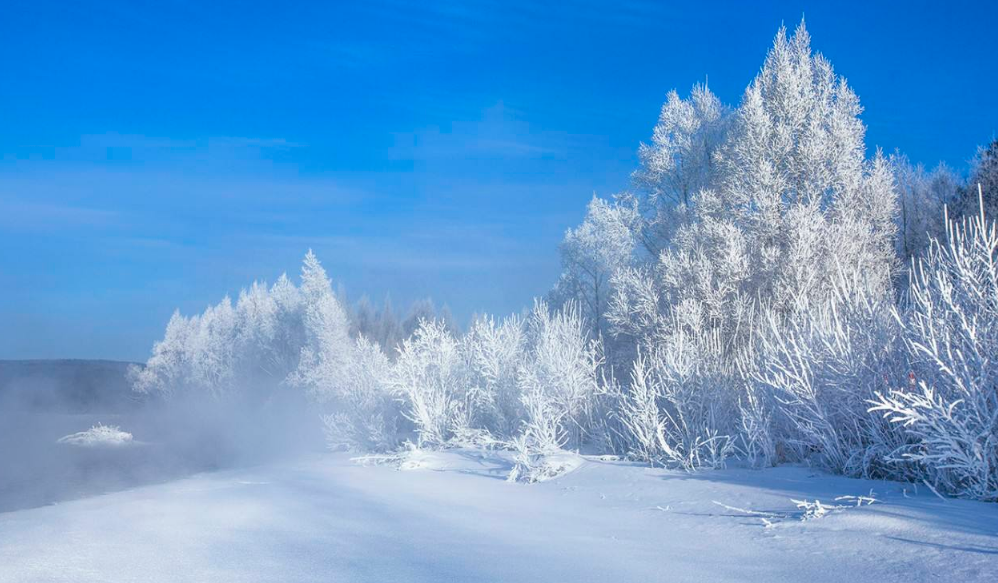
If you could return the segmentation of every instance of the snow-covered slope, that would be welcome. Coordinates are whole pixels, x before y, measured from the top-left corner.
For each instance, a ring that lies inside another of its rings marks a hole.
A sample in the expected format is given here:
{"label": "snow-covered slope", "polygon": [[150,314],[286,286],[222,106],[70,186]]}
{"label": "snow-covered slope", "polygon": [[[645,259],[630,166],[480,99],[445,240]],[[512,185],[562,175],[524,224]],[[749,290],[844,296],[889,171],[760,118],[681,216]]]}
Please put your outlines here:
{"label": "snow-covered slope", "polygon": [[[941,499],[901,484],[845,479],[790,467],[767,470],[729,470],[691,474],[586,458],[575,470],[555,480],[528,486],[504,481],[510,464],[497,454],[462,450],[421,455],[413,471],[398,471],[392,465],[360,465],[344,454],[317,455],[292,462],[197,475],[189,478],[51,506],[0,514],[0,581],[615,581],[998,581],[998,505]],[[805,520],[793,499],[815,501],[842,507],[818,519]],[[834,501],[840,496],[873,497],[877,501],[856,507],[857,498]]]}

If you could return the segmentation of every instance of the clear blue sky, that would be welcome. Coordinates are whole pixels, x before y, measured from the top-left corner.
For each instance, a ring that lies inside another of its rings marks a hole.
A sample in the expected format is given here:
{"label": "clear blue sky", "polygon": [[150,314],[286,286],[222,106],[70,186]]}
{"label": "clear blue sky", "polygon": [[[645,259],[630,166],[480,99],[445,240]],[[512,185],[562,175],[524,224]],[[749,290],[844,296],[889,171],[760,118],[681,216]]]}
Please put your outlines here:
{"label": "clear blue sky", "polygon": [[941,160],[963,172],[975,147],[998,132],[998,2],[861,3],[672,3],[364,2],[32,2],[6,3],[0,23],[0,120],[0,358],[87,358],[144,359],[175,307],[189,314],[257,279],[273,280],[283,272],[296,273],[304,252],[311,246],[350,298],[391,296],[397,309],[425,295],[450,306],[461,321],[477,310],[507,314],[549,290],[559,271],[556,247],[565,228],[578,223],[593,192],[606,196],[627,187],[639,141],[648,139],[668,89],[684,92],[708,75],[711,89],[733,104],[759,68],[781,21],[794,26],[804,14],[815,44],[858,91],[865,109],[869,148],[900,149],[929,166]]}

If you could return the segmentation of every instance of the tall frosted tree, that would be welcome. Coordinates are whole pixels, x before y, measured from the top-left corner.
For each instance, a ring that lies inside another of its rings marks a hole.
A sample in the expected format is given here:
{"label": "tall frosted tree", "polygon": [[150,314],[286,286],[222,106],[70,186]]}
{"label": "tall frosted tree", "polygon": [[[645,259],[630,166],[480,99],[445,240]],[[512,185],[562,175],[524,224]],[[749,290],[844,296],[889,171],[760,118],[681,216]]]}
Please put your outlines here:
{"label": "tall frosted tree", "polygon": [[574,302],[581,308],[582,316],[588,324],[592,337],[609,336],[606,315],[612,294],[611,281],[616,271],[631,264],[635,243],[633,236],[637,217],[631,208],[600,199],[594,196],[589,204],[587,214],[582,224],[576,228],[567,231],[559,249],[562,263],[563,271],[552,296],[559,306]]}
{"label": "tall frosted tree", "polygon": [[654,344],[681,327],[699,333],[709,329],[718,333],[722,342],[751,329],[746,321],[759,301],[787,317],[831,293],[831,282],[844,270],[876,290],[887,291],[896,268],[894,254],[896,199],[890,167],[880,154],[866,160],[860,101],[824,57],[812,53],[807,31],[802,23],[792,36],[781,28],[758,76],[746,90],[741,104],[732,115],[699,190],[689,197],[689,216],[671,237],[670,247],[648,266],[620,271],[610,318],[618,328]]}
{"label": "tall frosted tree", "polygon": [[650,144],[642,144],[639,149],[640,166],[632,176],[637,190],[628,198],[642,218],[635,232],[639,240],[653,258],[667,248],[671,234],[681,219],[681,211],[692,203],[693,197],[702,190],[713,186],[716,178],[715,165],[716,152],[723,142],[730,118],[730,110],[704,85],[695,85],[688,99],[682,99],[674,89],[669,93],[660,113]]}
{"label": "tall frosted tree", "polygon": [[167,326],[163,339],[154,345],[152,354],[145,367],[132,369],[133,388],[142,392],[195,397],[232,398],[265,402],[288,382],[301,386],[320,401],[336,394],[342,385],[338,375],[352,348],[346,313],[333,293],[330,281],[315,255],[309,251],[303,263],[300,287],[296,286],[283,274],[271,288],[257,282],[241,292],[235,307],[228,297],[199,314],[187,318],[176,312]]}
{"label": "tall frosted tree", "polygon": [[968,181],[965,187],[960,190],[957,213],[973,217],[979,213],[979,199],[978,184],[980,184],[980,193],[983,199],[983,203],[985,216],[992,218],[998,216],[998,139],[994,139],[987,147],[979,147],[973,163]]}
{"label": "tall frosted tree", "polygon": [[897,191],[899,207],[898,222],[897,252],[905,267],[927,250],[932,239],[941,240],[946,237],[943,205],[951,205],[955,202],[960,184],[956,176],[944,164],[931,171],[926,171],[922,165],[913,165],[903,154],[896,154],[891,157],[891,164]]}
{"label": "tall frosted tree", "polygon": [[291,379],[297,384],[303,385],[313,397],[321,399],[336,399],[341,388],[341,376],[353,345],[349,336],[350,326],[346,312],[333,293],[331,282],[315,254],[309,249],[302,266],[300,291],[303,304],[304,344],[301,348],[301,356],[298,369]]}
{"label": "tall frosted tree", "polygon": [[840,269],[853,270],[876,288],[887,290],[894,267],[893,244],[896,201],[889,169],[879,151],[872,161],[865,160],[864,127],[858,116],[862,111],[857,96],[823,56],[811,53],[810,39],[803,22],[791,37],[781,28],[758,76],[748,88],[718,159],[722,175],[718,191],[721,206],[736,226],[747,234],[751,267],[750,290],[772,298],[776,305],[799,307],[809,299],[829,292],[829,278]]}
{"label": "tall frosted tree", "polygon": [[[677,425],[667,446],[690,455],[704,453],[714,466],[731,450],[725,436],[735,434],[747,419],[745,405],[760,402],[746,390],[745,372],[754,366],[753,348],[770,329],[780,332],[853,287],[836,285],[843,280],[860,283],[863,295],[889,297],[895,273],[896,195],[890,164],[879,152],[867,160],[858,98],[824,58],[812,52],[807,31],[802,23],[792,36],[780,29],[761,69],[725,125],[723,140],[714,152],[698,190],[677,207],[685,212],[664,248],[653,261],[620,270],[612,281],[616,292],[607,315],[616,332],[637,338],[639,356],[632,379],[661,379],[643,400],[629,399],[636,427],[647,427],[646,421],[662,414]],[[756,422],[769,414],[757,408]]]}

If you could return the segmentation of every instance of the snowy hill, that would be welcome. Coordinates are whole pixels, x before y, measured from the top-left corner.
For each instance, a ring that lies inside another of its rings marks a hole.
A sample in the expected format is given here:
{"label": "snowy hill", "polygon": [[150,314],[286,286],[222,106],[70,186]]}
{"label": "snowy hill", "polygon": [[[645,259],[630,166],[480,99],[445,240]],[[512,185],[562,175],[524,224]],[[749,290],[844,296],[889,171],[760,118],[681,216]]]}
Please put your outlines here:
{"label": "snowy hill", "polygon": [[[219,581],[751,581],[996,581],[998,574],[998,506],[978,502],[940,499],[923,489],[897,483],[845,479],[793,466],[764,470],[720,470],[692,474],[584,457],[575,472],[533,486],[504,481],[510,465],[503,455],[473,450],[452,450],[421,455],[416,471],[397,471],[392,465],[361,466],[343,454],[309,456],[293,461],[213,473],[57,505],[0,514],[0,581],[172,581],[193,579]],[[808,513],[791,500],[806,500],[836,507],[823,516]]]}

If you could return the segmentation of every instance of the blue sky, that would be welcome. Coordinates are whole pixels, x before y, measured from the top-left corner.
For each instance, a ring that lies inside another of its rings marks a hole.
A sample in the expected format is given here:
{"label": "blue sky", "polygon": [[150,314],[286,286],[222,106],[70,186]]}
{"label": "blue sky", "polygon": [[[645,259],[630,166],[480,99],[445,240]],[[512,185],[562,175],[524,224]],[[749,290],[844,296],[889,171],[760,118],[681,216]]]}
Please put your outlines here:
{"label": "blue sky", "polygon": [[579,222],[593,192],[605,197],[627,187],[639,142],[648,139],[667,90],[685,91],[708,75],[710,87],[726,102],[735,103],[759,67],[781,21],[794,26],[804,14],[814,42],[857,91],[865,108],[869,147],[898,148],[929,166],[941,160],[963,172],[975,147],[998,132],[998,71],[992,42],[998,22],[996,2],[904,3],[905,9],[871,2],[694,3],[338,2],[34,2],[8,3],[0,23],[4,61],[0,101],[0,358],[81,358],[144,359],[174,309],[195,312],[257,279],[272,281],[283,272],[296,273],[304,252],[312,247],[350,299],[391,297],[397,309],[428,295],[464,320],[474,311],[511,313],[547,291],[558,275],[557,245],[565,229]]}

